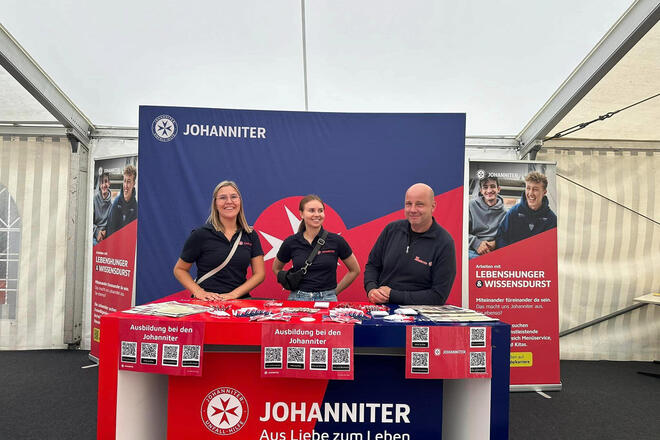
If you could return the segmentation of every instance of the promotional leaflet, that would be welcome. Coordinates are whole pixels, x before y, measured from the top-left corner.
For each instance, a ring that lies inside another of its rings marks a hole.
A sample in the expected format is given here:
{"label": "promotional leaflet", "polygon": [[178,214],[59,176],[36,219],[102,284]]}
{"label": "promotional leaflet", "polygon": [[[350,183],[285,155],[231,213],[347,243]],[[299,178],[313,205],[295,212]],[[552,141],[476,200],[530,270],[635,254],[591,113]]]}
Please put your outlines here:
{"label": "promotional leaflet", "polygon": [[491,378],[491,327],[479,326],[407,326],[406,331],[406,367],[405,378],[410,379],[448,379]]}
{"label": "promotional leaflet", "polygon": [[302,323],[298,324],[268,323],[262,323],[261,354],[261,377],[281,377],[315,379],[336,379],[353,380],[353,360],[354,353],[353,344],[353,324],[335,324],[327,323]]}
{"label": "promotional leaflet", "polygon": [[151,319],[136,319],[120,319],[119,327],[120,360],[119,369],[132,371],[184,376],[202,376],[202,366],[204,331],[205,326],[203,322]]}
{"label": "promotional leaflet", "polygon": [[469,168],[469,282],[469,308],[511,324],[511,385],[546,385],[555,386],[560,383],[559,368],[558,299],[556,185],[554,164],[538,162],[493,162],[471,161]]}

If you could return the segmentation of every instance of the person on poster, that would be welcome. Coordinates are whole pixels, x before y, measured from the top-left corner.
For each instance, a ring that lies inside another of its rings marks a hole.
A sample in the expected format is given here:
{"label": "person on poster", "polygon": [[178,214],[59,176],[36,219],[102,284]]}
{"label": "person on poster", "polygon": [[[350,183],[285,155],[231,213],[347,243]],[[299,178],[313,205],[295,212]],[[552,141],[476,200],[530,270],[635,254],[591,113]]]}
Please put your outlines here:
{"label": "person on poster", "polygon": [[[355,280],[361,271],[356,258],[346,240],[340,235],[328,232],[325,242],[312,262],[300,284],[297,291],[292,292],[287,299],[306,301],[337,301],[337,296]],[[324,231],[323,224],[325,217],[325,205],[318,195],[309,195],[301,199],[299,206],[300,215],[302,220],[297,233],[286,238],[282,244],[273,263],[272,269],[276,276],[288,261],[293,261],[293,271],[300,270],[305,264],[306,260]],[[338,258],[349,268],[341,281],[337,284],[337,270]]]}
{"label": "person on poster", "polygon": [[[265,271],[263,253],[257,232],[248,225],[244,212],[243,199],[235,182],[226,180],[219,183],[214,189],[211,203],[210,214],[206,223],[192,232],[186,241],[180,256],[173,270],[175,278],[197,299],[212,301],[221,301],[249,297],[249,292],[265,280]],[[222,269],[198,284],[191,276],[190,270],[194,262],[197,267],[198,280],[225,262],[237,240],[240,240],[233,255]],[[247,275],[248,265],[252,270],[252,275],[248,280]]]}
{"label": "person on poster", "polygon": [[137,219],[137,215],[138,207],[135,187],[137,175],[137,169],[132,165],[128,165],[124,168],[123,175],[123,183],[121,192],[116,198],[111,208],[107,228],[106,238],[131,222]]}
{"label": "person on poster", "polygon": [[101,175],[100,175],[98,188],[93,199],[93,205],[94,209],[93,214],[93,245],[96,245],[106,237],[106,228],[109,217],[112,204],[110,186],[110,177],[108,171],[103,171]]}
{"label": "person on poster", "polygon": [[479,185],[480,190],[478,196],[469,202],[469,258],[471,259],[490,252],[496,248],[496,244],[495,237],[499,226],[506,213],[502,197],[499,195],[500,191],[500,186],[496,176],[480,178]]}
{"label": "person on poster", "polygon": [[545,175],[537,171],[531,171],[525,178],[525,190],[521,197],[520,202],[514,206],[508,211],[497,230],[496,239],[496,247],[501,248],[551,229],[557,227],[557,218],[555,214],[550,208],[546,194],[548,181]]}
{"label": "person on poster", "polygon": [[446,302],[456,275],[456,262],[454,241],[448,232],[437,223],[432,215],[436,205],[432,188],[424,183],[417,183],[408,189],[405,196],[404,212],[406,220],[395,221],[387,225],[379,236],[369,255],[365,269],[364,284],[368,299],[373,303],[418,304],[432,304],[441,305]]}

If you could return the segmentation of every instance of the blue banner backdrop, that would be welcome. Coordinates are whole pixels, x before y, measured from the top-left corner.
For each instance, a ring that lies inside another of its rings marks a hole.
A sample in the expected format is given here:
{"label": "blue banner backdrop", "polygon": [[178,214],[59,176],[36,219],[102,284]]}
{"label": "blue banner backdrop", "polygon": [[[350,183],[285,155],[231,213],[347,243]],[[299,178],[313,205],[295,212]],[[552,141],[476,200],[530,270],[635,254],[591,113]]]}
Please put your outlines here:
{"label": "blue banner backdrop", "polygon": [[[405,191],[412,183],[425,182],[432,186],[438,196],[460,192],[460,197],[451,197],[452,204],[437,207],[435,215],[457,224],[461,222],[462,206],[452,200],[462,200],[465,124],[465,114],[363,114],[235,110],[195,108],[141,106],[139,114],[140,208],[138,221],[137,304],[144,303],[183,290],[172,274],[172,269],[191,230],[203,224],[209,213],[212,191],[218,182],[227,179],[236,181],[241,189],[248,222],[253,225],[268,208],[282,199],[316,193],[338,214],[348,230],[367,224],[378,225],[349,240],[363,269],[367,255],[383,225],[375,221],[394,213],[401,219]],[[268,254],[275,245],[259,230],[264,251]],[[354,296],[362,290],[361,277],[349,289]],[[266,270],[269,278],[272,256],[266,257]],[[460,262],[460,229],[455,240]],[[461,285],[459,265],[455,288]],[[261,225],[272,220],[260,218]],[[258,296],[268,296],[262,290]]]}

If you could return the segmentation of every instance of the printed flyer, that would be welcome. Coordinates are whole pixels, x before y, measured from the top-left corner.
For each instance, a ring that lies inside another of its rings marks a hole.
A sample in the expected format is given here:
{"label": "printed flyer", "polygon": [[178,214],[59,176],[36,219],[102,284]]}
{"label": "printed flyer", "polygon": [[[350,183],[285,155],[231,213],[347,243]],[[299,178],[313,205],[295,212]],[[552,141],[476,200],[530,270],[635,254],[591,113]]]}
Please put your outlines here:
{"label": "printed flyer", "polygon": [[282,377],[316,379],[338,379],[353,380],[353,324],[303,323],[295,325],[279,323],[264,323],[262,326],[261,377]]}
{"label": "printed flyer", "polygon": [[120,319],[119,325],[120,357],[119,369],[160,374],[190,376],[201,376],[204,333],[204,322],[196,321],[179,321],[172,319],[144,319],[136,318]]}
{"label": "printed flyer", "polygon": [[406,326],[406,369],[405,378],[410,379],[446,379],[491,378],[491,328],[484,326]]}
{"label": "printed flyer", "polygon": [[469,308],[511,324],[511,385],[556,385],[560,383],[559,366],[558,304],[556,184],[554,164],[539,162],[471,161],[469,168],[469,228],[468,232],[469,260]]}

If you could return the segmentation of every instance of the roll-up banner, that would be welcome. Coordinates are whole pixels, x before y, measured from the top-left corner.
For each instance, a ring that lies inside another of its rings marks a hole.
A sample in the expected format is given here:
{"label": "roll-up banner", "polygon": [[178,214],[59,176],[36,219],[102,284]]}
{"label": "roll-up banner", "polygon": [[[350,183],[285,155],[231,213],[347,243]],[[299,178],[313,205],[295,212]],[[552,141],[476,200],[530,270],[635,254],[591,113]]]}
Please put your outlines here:
{"label": "roll-up banner", "polygon": [[103,315],[130,308],[133,303],[134,276],[137,230],[137,156],[121,157],[94,161],[94,191],[92,207],[93,211],[93,229],[91,233],[93,245],[92,256],[91,321],[91,338],[90,355],[98,359],[100,335],[100,320]]}
{"label": "roll-up banner", "polygon": [[468,181],[469,215],[468,238],[469,308],[511,324],[511,389],[557,389],[561,387],[559,368],[557,227],[557,201],[555,163],[523,161],[470,161]]}
{"label": "roll-up banner", "polygon": [[[403,218],[405,189],[418,182],[428,183],[436,192],[435,220],[452,235],[456,245],[458,275],[449,297],[449,304],[461,304],[461,260],[465,114],[363,114],[267,111],[141,106],[139,117],[139,151],[141,176],[136,303],[141,304],[184,290],[171,273],[190,231],[204,224],[209,214],[214,187],[223,180],[233,180],[239,186],[248,223],[254,226],[262,245],[267,279],[250,293],[252,297],[282,299],[288,295],[276,281],[271,266],[283,240],[297,231],[300,220],[298,204],[303,195],[317,194],[325,201],[325,228],[345,238],[363,270],[372,246],[387,223]],[[338,297],[339,301],[365,300],[362,274]],[[348,270],[340,260],[337,272],[338,281]]]}

